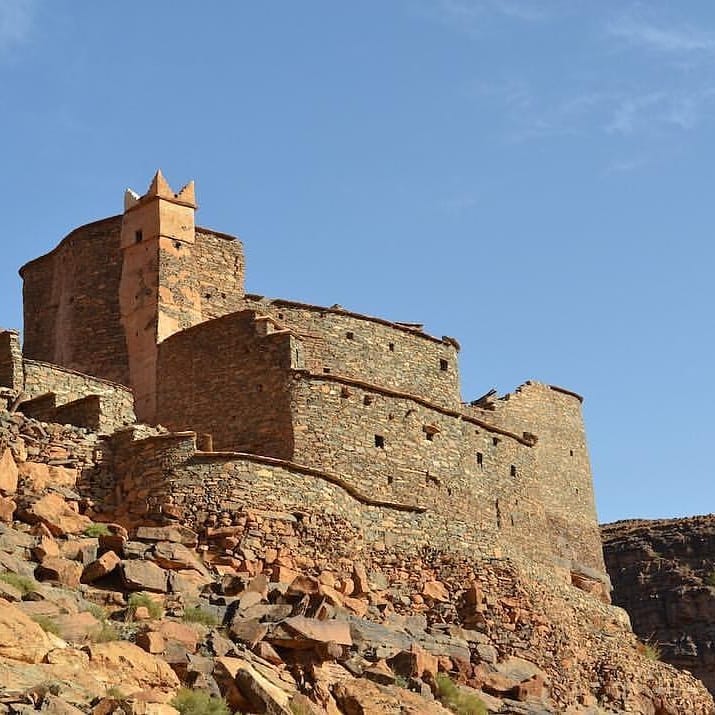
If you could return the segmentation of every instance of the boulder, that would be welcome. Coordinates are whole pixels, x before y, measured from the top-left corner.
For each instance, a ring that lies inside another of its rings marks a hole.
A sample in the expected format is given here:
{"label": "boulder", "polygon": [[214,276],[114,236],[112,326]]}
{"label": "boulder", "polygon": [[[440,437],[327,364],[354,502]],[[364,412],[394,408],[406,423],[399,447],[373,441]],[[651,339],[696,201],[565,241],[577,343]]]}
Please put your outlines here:
{"label": "boulder", "polygon": [[0,522],[11,524],[13,520],[13,516],[16,509],[16,503],[10,498],[0,496]]}
{"label": "boulder", "polygon": [[40,663],[52,648],[52,642],[40,626],[23,612],[4,599],[0,599],[0,657],[31,663]]}
{"label": "boulder", "polygon": [[106,576],[115,570],[121,564],[121,559],[112,551],[108,551],[96,560],[86,566],[83,571],[81,577],[82,583],[88,584]]}
{"label": "boulder", "polygon": [[409,691],[395,687],[387,688],[382,687],[368,680],[362,678],[338,682],[333,689],[334,696],[343,713],[350,715],[374,715],[378,713],[410,713],[422,715],[450,715],[450,711],[438,703],[426,701],[418,695]]}
{"label": "boulder", "polygon": [[198,542],[198,537],[196,533],[187,527],[179,525],[157,527],[141,526],[136,529],[136,539],[140,541],[153,542],[161,542],[165,541],[182,544],[191,547],[195,547]]}
{"label": "boulder", "polygon": [[163,653],[166,647],[166,643],[161,633],[153,631],[148,631],[143,633],[138,634],[136,640],[136,644],[148,653],[155,654]]}
{"label": "boulder", "polygon": [[440,602],[449,602],[449,593],[445,585],[441,581],[434,581],[429,581],[423,586],[422,594],[425,598]]}
{"label": "boulder", "polygon": [[149,591],[161,593],[166,593],[168,584],[167,572],[151,562],[140,560],[129,560],[121,562],[120,572],[124,583],[127,589],[135,591]]}
{"label": "boulder", "polygon": [[69,506],[63,497],[55,493],[51,493],[44,496],[29,507],[23,514],[24,518],[30,523],[43,523],[54,536],[63,536],[82,533],[93,523],[88,517],[81,515]]}
{"label": "boulder", "polygon": [[38,580],[50,580],[71,588],[75,588],[79,586],[82,573],[82,567],[79,563],[58,557],[46,557],[37,568],[35,574]]}
{"label": "boulder", "polygon": [[9,448],[5,448],[0,457],[0,493],[6,496],[15,494],[17,490],[19,472],[11,451]]}
{"label": "boulder", "polygon": [[102,631],[102,624],[90,612],[80,612],[82,613],[58,615],[54,620],[58,627],[60,636],[66,641],[73,643],[83,643],[91,639]]}
{"label": "boulder", "polygon": [[157,690],[163,692],[172,692],[177,690],[180,684],[176,675],[169,665],[161,659],[146,652],[134,644],[122,641],[88,645],[86,649],[89,656],[89,667],[94,677],[108,688],[119,685],[124,693],[129,694],[144,690]]}
{"label": "boulder", "polygon": [[157,543],[152,554],[152,558],[157,564],[163,568],[171,570],[181,570],[192,569],[203,575],[208,575],[208,570],[198,558],[195,552],[182,544],[167,541]]}
{"label": "boulder", "polygon": [[54,466],[43,463],[35,462],[25,462],[20,464],[19,469],[20,478],[26,491],[38,493],[45,491],[49,487],[56,487],[73,489],[76,485],[77,479],[77,470]]}

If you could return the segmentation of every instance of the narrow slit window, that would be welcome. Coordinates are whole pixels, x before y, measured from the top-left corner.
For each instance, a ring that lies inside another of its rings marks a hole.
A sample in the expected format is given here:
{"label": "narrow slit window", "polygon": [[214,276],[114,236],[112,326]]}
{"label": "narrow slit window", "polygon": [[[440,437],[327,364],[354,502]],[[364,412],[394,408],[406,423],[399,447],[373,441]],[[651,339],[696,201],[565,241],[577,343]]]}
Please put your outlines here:
{"label": "narrow slit window", "polygon": [[425,437],[427,441],[433,441],[434,435],[435,434],[429,431],[425,431]]}
{"label": "narrow slit window", "polygon": [[384,449],[385,445],[385,439],[383,435],[376,434],[374,437],[374,443],[376,448],[379,448]]}
{"label": "narrow slit window", "polygon": [[492,442],[494,446],[497,446],[499,443],[499,438],[495,437],[493,437]]}
{"label": "narrow slit window", "polygon": [[330,374],[331,370],[329,367],[323,367],[323,373],[326,374]]}
{"label": "narrow slit window", "polygon": [[390,342],[388,347],[390,352],[394,352],[395,350],[395,344]]}
{"label": "narrow slit window", "polygon": [[515,465],[511,465],[510,470],[510,474],[512,477],[516,477],[517,475],[517,469]]}
{"label": "narrow slit window", "polygon": [[573,457],[574,455],[574,451],[572,448],[570,451],[570,456]]}
{"label": "narrow slit window", "polygon": [[346,339],[351,340],[355,339],[354,338],[354,333],[351,331],[347,331],[346,334]]}
{"label": "narrow slit window", "polygon": [[142,230],[136,230],[135,233],[135,243],[139,243],[143,241],[143,234]]}
{"label": "narrow slit window", "polygon": [[481,452],[477,452],[476,457],[476,462],[479,467],[483,467],[483,455]]}
{"label": "narrow slit window", "polygon": [[449,366],[448,360],[444,359],[440,359],[440,370],[443,371],[447,371]]}

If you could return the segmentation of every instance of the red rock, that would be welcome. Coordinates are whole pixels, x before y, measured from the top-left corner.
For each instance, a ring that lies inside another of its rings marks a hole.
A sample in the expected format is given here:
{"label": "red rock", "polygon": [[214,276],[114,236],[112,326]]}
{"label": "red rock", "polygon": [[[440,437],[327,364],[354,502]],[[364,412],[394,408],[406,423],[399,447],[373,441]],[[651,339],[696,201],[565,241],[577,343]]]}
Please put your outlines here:
{"label": "red rock", "polygon": [[11,451],[9,448],[5,448],[0,457],[0,493],[7,495],[15,494],[17,490],[19,472]]}
{"label": "red rock", "polygon": [[297,572],[287,567],[279,565],[276,565],[273,570],[272,576],[272,580],[277,583],[290,584],[299,576]]}
{"label": "red rock", "polygon": [[148,653],[159,654],[164,652],[166,645],[165,640],[161,633],[153,631],[148,631],[137,635],[136,644]]}
{"label": "red rock", "polygon": [[441,602],[449,602],[449,593],[446,587],[442,582],[434,580],[426,583],[423,588],[422,593],[423,596],[434,601]]}
{"label": "red rock", "polygon": [[353,566],[353,573],[352,577],[354,584],[354,595],[364,595],[369,593],[371,589],[369,583],[367,573],[365,566],[362,562],[355,562]]}
{"label": "red rock", "polygon": [[91,520],[85,516],[81,515],[66,502],[63,497],[56,493],[49,493],[30,506],[23,516],[31,523],[43,522],[54,536],[64,536],[70,534],[80,534],[93,524]]}
{"label": "red rock", "polygon": [[288,588],[287,594],[295,596],[311,596],[320,594],[320,583],[315,579],[309,576],[299,575],[293,580]]}
{"label": "red rock", "polygon": [[16,503],[10,498],[0,497],[0,522],[11,524],[13,520],[13,516],[16,509]]}
{"label": "red rock", "polygon": [[116,569],[122,561],[113,551],[108,551],[101,556],[95,561],[87,565],[84,569],[81,578],[82,583],[91,583],[106,576]]}
{"label": "red rock", "polygon": [[38,567],[36,571],[36,575],[39,580],[50,580],[55,581],[65,586],[72,588],[79,586],[82,573],[82,567],[79,563],[58,557],[46,557]]}

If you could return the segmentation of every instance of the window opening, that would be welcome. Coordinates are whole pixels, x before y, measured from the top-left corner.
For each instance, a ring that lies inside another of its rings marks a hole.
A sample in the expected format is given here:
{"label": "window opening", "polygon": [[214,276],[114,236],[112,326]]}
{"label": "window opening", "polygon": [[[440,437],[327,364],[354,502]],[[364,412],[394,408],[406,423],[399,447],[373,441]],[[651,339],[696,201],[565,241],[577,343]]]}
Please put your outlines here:
{"label": "window opening", "polygon": [[383,435],[375,434],[374,439],[375,447],[380,448],[384,448],[385,446],[385,440]]}
{"label": "window opening", "polygon": [[142,230],[138,230],[136,231],[135,232],[135,243],[139,243],[143,241],[143,234]]}
{"label": "window opening", "polygon": [[449,366],[448,361],[445,359],[440,359],[440,370],[443,371],[447,371]]}

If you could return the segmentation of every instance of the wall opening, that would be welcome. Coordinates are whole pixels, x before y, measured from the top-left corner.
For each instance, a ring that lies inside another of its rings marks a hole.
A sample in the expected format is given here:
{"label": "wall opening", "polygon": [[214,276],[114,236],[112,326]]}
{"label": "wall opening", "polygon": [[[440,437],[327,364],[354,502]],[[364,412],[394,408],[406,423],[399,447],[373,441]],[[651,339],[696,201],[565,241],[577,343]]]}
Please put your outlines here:
{"label": "wall opening", "polygon": [[141,243],[143,240],[143,231],[141,230],[136,230],[135,233],[135,243]]}
{"label": "wall opening", "polygon": [[440,370],[443,371],[447,371],[449,366],[448,360],[444,359],[440,359]]}
{"label": "wall opening", "polygon": [[510,474],[512,477],[516,477],[517,475],[517,469],[515,465],[511,465],[510,470]]}
{"label": "wall opening", "polygon": [[347,331],[346,334],[346,339],[351,340],[355,339],[354,338],[354,333],[351,331]]}
{"label": "wall opening", "polygon": [[499,439],[498,437],[493,437],[492,440],[493,445],[496,446],[498,445],[500,440]]}
{"label": "wall opening", "polygon": [[388,347],[390,352],[394,352],[395,350],[395,344],[393,343],[389,343]]}
{"label": "wall opening", "polygon": [[323,370],[322,370],[324,374],[330,374],[331,370],[331,369],[327,367],[323,367]]}
{"label": "wall opening", "polygon": [[479,467],[483,467],[483,455],[481,452],[477,452],[476,457],[476,462]]}
{"label": "wall opening", "polygon": [[380,448],[384,449],[385,445],[385,439],[383,435],[375,434],[374,437],[374,443],[376,448]]}
{"label": "wall opening", "polygon": [[573,457],[574,455],[574,451],[575,450],[571,449],[568,451],[570,452],[570,456]]}

